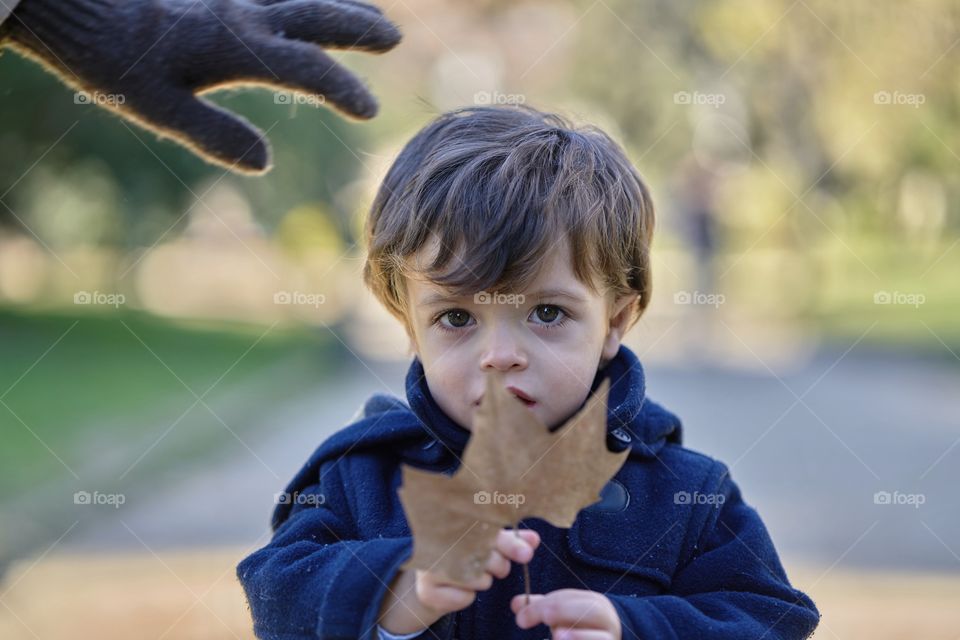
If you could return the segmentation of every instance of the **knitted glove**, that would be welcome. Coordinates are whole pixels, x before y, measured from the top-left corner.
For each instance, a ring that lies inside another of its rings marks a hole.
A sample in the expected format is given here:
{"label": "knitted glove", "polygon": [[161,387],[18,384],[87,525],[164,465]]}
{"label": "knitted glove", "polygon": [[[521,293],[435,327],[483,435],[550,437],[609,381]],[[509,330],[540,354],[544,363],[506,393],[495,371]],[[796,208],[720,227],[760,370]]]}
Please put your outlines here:
{"label": "knitted glove", "polygon": [[348,115],[363,119],[375,116],[378,104],[358,78],[330,58],[319,46],[381,52],[391,49],[400,41],[400,32],[376,7],[354,0],[23,0],[0,29],[0,45],[9,45],[44,64],[93,103],[110,108],[133,122],[182,143],[206,159],[240,172],[261,173],[270,169],[271,151],[263,133],[244,119],[198,97],[198,93],[227,85],[258,84],[310,94]]}

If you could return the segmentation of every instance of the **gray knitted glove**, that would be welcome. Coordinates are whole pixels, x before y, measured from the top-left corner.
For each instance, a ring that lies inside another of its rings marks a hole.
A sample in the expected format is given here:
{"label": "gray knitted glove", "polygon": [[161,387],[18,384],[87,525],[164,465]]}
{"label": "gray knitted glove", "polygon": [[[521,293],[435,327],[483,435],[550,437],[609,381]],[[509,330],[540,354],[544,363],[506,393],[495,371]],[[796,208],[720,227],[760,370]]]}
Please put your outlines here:
{"label": "gray knitted glove", "polygon": [[320,46],[378,52],[388,51],[400,41],[400,32],[376,7],[354,0],[23,0],[0,29],[0,45],[8,45],[51,68],[71,87],[105,99],[96,101],[132,121],[182,143],[206,159],[241,172],[262,173],[272,164],[269,145],[261,132],[244,119],[197,97],[198,93],[226,85],[257,84],[318,95],[345,114],[365,119],[377,114],[377,102],[358,78],[330,58]]}

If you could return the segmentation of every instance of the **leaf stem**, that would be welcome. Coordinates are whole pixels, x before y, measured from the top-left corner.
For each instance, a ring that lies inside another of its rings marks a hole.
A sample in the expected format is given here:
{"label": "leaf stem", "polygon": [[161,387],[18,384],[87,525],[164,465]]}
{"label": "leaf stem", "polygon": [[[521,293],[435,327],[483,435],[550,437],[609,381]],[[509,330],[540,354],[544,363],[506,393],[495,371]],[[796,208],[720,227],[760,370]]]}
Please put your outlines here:
{"label": "leaf stem", "polygon": [[[528,563],[523,563],[524,586],[525,594],[525,606],[529,605],[530,599],[530,579]],[[519,533],[519,529],[516,525],[514,528],[515,535],[518,539],[521,537]]]}

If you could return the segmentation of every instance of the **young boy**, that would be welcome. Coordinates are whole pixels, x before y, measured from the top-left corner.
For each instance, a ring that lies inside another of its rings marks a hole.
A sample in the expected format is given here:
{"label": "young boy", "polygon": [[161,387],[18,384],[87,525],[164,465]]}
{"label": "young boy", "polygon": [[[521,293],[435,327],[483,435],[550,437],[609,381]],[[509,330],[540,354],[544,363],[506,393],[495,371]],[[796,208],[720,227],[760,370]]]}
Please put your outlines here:
{"label": "young boy", "polygon": [[[723,463],[682,447],[679,418],[646,397],[642,363],[620,340],[646,309],[651,295],[650,252],[655,212],[647,188],[618,145],[596,128],[574,128],[557,116],[527,108],[466,108],[438,117],[406,145],[384,179],[367,222],[369,251],[363,280],[406,329],[414,356],[406,377],[406,403],[386,394],[373,394],[356,420],[323,443],[289,484],[273,514],[274,539],[237,566],[259,638],[347,638],[540,639],[546,637],[580,639],[692,638],[767,639],[807,638],[820,618],[812,600],[790,585],[760,516],[746,504]],[[411,533],[398,497],[402,463],[449,475],[457,471],[485,385],[486,374],[499,370],[509,390],[552,430],[576,413],[605,378],[610,378],[607,447],[614,451],[631,450],[626,463],[603,490],[600,501],[581,511],[571,529],[559,529],[536,517],[522,521],[517,531],[502,529],[480,580],[456,585],[429,571],[399,569],[412,553]],[[532,595],[526,605],[522,567],[510,563],[528,564]]]}

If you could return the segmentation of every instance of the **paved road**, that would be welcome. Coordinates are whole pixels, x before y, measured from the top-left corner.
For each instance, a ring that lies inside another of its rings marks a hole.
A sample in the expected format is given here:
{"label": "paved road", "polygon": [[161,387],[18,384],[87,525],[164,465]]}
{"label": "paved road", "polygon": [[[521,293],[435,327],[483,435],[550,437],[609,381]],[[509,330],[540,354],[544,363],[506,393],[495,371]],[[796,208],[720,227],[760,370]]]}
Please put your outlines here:
{"label": "paved road", "polygon": [[[648,363],[648,394],[684,418],[687,445],[729,463],[747,501],[761,512],[782,555],[820,565],[910,567],[960,571],[960,375],[960,367],[950,363],[874,354],[858,348],[848,353],[827,350],[788,370],[751,370],[690,361],[684,366]],[[279,491],[324,437],[347,422],[370,391],[383,389],[401,396],[406,363],[352,363],[334,382],[278,409],[247,444],[255,454],[237,445],[232,453],[201,471],[179,470],[149,487],[134,489],[121,509],[99,508],[97,518],[85,518],[59,544],[64,549],[155,549],[197,545],[236,544],[256,546],[265,542],[274,492]],[[887,490],[892,501],[918,502],[912,495],[921,494],[924,504],[875,504],[874,493]]]}

